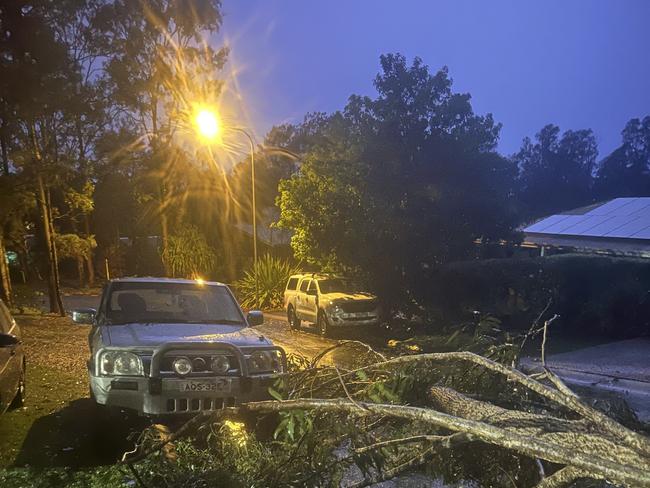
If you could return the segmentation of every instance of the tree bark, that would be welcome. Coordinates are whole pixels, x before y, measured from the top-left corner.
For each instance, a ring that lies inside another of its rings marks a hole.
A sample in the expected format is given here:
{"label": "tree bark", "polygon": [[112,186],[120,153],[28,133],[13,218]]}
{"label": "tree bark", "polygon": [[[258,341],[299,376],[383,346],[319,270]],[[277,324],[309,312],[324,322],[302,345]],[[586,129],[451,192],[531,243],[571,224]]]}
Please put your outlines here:
{"label": "tree bark", "polygon": [[37,171],[37,182],[38,206],[42,221],[42,229],[47,256],[47,273],[46,277],[48,285],[48,292],[50,307],[50,312],[64,316],[65,313],[61,297],[58,279],[58,269],[56,259],[56,250],[54,246],[50,216],[51,216],[45,189],[45,185],[41,173]]}
{"label": "tree bark", "polygon": [[8,144],[6,130],[6,123],[3,119],[2,125],[0,127],[0,158],[1,156],[3,170],[5,175],[9,175]]}
{"label": "tree bark", "polygon": [[83,288],[86,283],[85,282],[84,262],[85,260],[83,256],[77,256],[76,261],[77,259],[77,267],[79,283],[79,288]]}
{"label": "tree bark", "polygon": [[[95,279],[94,260],[94,255],[93,250],[91,246],[89,246],[88,253],[85,257],[85,259],[87,270],[87,285],[93,288]],[[88,214],[84,214],[84,226],[87,239],[91,236],[90,229],[90,223]]]}

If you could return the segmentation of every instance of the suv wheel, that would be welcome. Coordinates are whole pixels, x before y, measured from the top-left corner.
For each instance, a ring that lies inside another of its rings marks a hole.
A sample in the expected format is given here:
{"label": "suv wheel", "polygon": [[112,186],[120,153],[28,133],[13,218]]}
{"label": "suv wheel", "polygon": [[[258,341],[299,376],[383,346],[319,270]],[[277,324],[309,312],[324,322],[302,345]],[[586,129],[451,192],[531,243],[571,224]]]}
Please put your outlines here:
{"label": "suv wheel", "polygon": [[320,335],[326,337],[330,335],[330,333],[329,324],[325,313],[324,312],[320,312],[318,316],[318,323],[317,321],[318,329]]}
{"label": "suv wheel", "polygon": [[9,408],[12,409],[17,409],[23,407],[25,403],[26,391],[25,371],[23,367],[21,375],[17,392]]}
{"label": "suv wheel", "polygon": [[299,330],[301,325],[301,320],[297,317],[295,312],[293,308],[289,308],[288,313],[288,320],[290,328],[290,329],[295,330]]}

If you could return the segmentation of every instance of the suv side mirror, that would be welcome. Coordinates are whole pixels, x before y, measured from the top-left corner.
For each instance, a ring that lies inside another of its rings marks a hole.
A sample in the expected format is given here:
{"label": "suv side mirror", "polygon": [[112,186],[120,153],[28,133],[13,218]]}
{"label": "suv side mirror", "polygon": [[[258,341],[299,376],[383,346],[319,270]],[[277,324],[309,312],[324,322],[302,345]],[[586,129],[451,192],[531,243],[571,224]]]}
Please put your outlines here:
{"label": "suv side mirror", "polygon": [[74,323],[85,325],[89,325],[93,324],[94,319],[97,312],[94,308],[81,308],[80,309],[76,309],[72,311],[72,319]]}
{"label": "suv side mirror", "polygon": [[15,346],[21,343],[20,339],[16,336],[12,335],[13,334],[0,333],[0,347],[10,347]]}
{"label": "suv side mirror", "polygon": [[253,326],[262,325],[264,321],[264,317],[263,312],[255,310],[251,311],[249,311],[247,315],[247,321],[250,326]]}

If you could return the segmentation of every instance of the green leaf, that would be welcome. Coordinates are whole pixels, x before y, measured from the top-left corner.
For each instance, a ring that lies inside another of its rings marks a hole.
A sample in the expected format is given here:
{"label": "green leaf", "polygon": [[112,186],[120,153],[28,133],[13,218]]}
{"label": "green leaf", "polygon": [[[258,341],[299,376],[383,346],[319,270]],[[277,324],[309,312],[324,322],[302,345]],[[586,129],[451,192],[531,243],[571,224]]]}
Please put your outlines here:
{"label": "green leaf", "polygon": [[276,400],[281,401],[283,400],[283,396],[276,390],[272,387],[269,387],[268,390],[270,395]]}

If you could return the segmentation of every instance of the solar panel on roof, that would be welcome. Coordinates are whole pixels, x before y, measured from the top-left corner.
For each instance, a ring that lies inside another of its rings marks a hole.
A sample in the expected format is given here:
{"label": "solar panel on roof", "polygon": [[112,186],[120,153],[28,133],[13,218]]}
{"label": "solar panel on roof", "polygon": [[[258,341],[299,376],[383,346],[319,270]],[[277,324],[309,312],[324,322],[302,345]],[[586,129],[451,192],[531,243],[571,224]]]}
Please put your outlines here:
{"label": "solar panel on roof", "polygon": [[650,227],[648,227],[636,233],[632,236],[632,238],[637,239],[650,239]]}
{"label": "solar panel on roof", "polygon": [[562,232],[563,234],[580,235],[596,226],[601,224],[605,221],[614,217],[603,216],[599,215],[595,215],[589,216],[585,215],[581,221],[574,224],[570,229],[566,229]]}
{"label": "solar panel on roof", "polygon": [[648,200],[640,198],[634,198],[636,199],[631,199],[631,201],[616,211],[617,215],[631,215],[639,211],[640,211],[650,203]]}
{"label": "solar panel on roof", "polygon": [[606,220],[601,223],[579,234],[582,235],[599,237],[603,237],[610,233],[614,232],[619,228],[630,222],[631,218],[628,216],[615,216],[611,218]]}
{"label": "solar panel on roof", "polygon": [[550,226],[566,218],[566,215],[553,215],[542,220],[524,229],[525,232],[541,232]]}
{"label": "solar panel on roof", "polygon": [[548,217],[524,229],[524,232],[553,235],[565,235],[591,237],[627,238],[640,239],[650,239],[650,197],[636,197],[634,198],[618,198],[605,203],[587,212],[568,212]]}
{"label": "solar panel on roof", "polygon": [[621,209],[630,203],[634,199],[630,198],[618,198],[613,200],[609,201],[587,213],[587,215],[609,215],[614,213],[618,214]]}
{"label": "solar panel on roof", "polygon": [[544,233],[551,233],[555,234],[560,233],[562,234],[567,233],[566,230],[569,229],[585,219],[585,216],[581,215],[567,215],[565,219],[559,221],[544,229]]}
{"label": "solar panel on roof", "polygon": [[639,205],[639,208],[635,209],[631,214],[631,215],[640,216],[645,215],[650,213],[650,199],[640,199],[638,200],[642,200],[643,205]]}
{"label": "solar panel on roof", "polygon": [[609,233],[605,234],[606,237],[631,238],[636,234],[644,230],[645,228],[650,227],[650,215],[637,216],[639,217],[632,216],[630,221]]}

